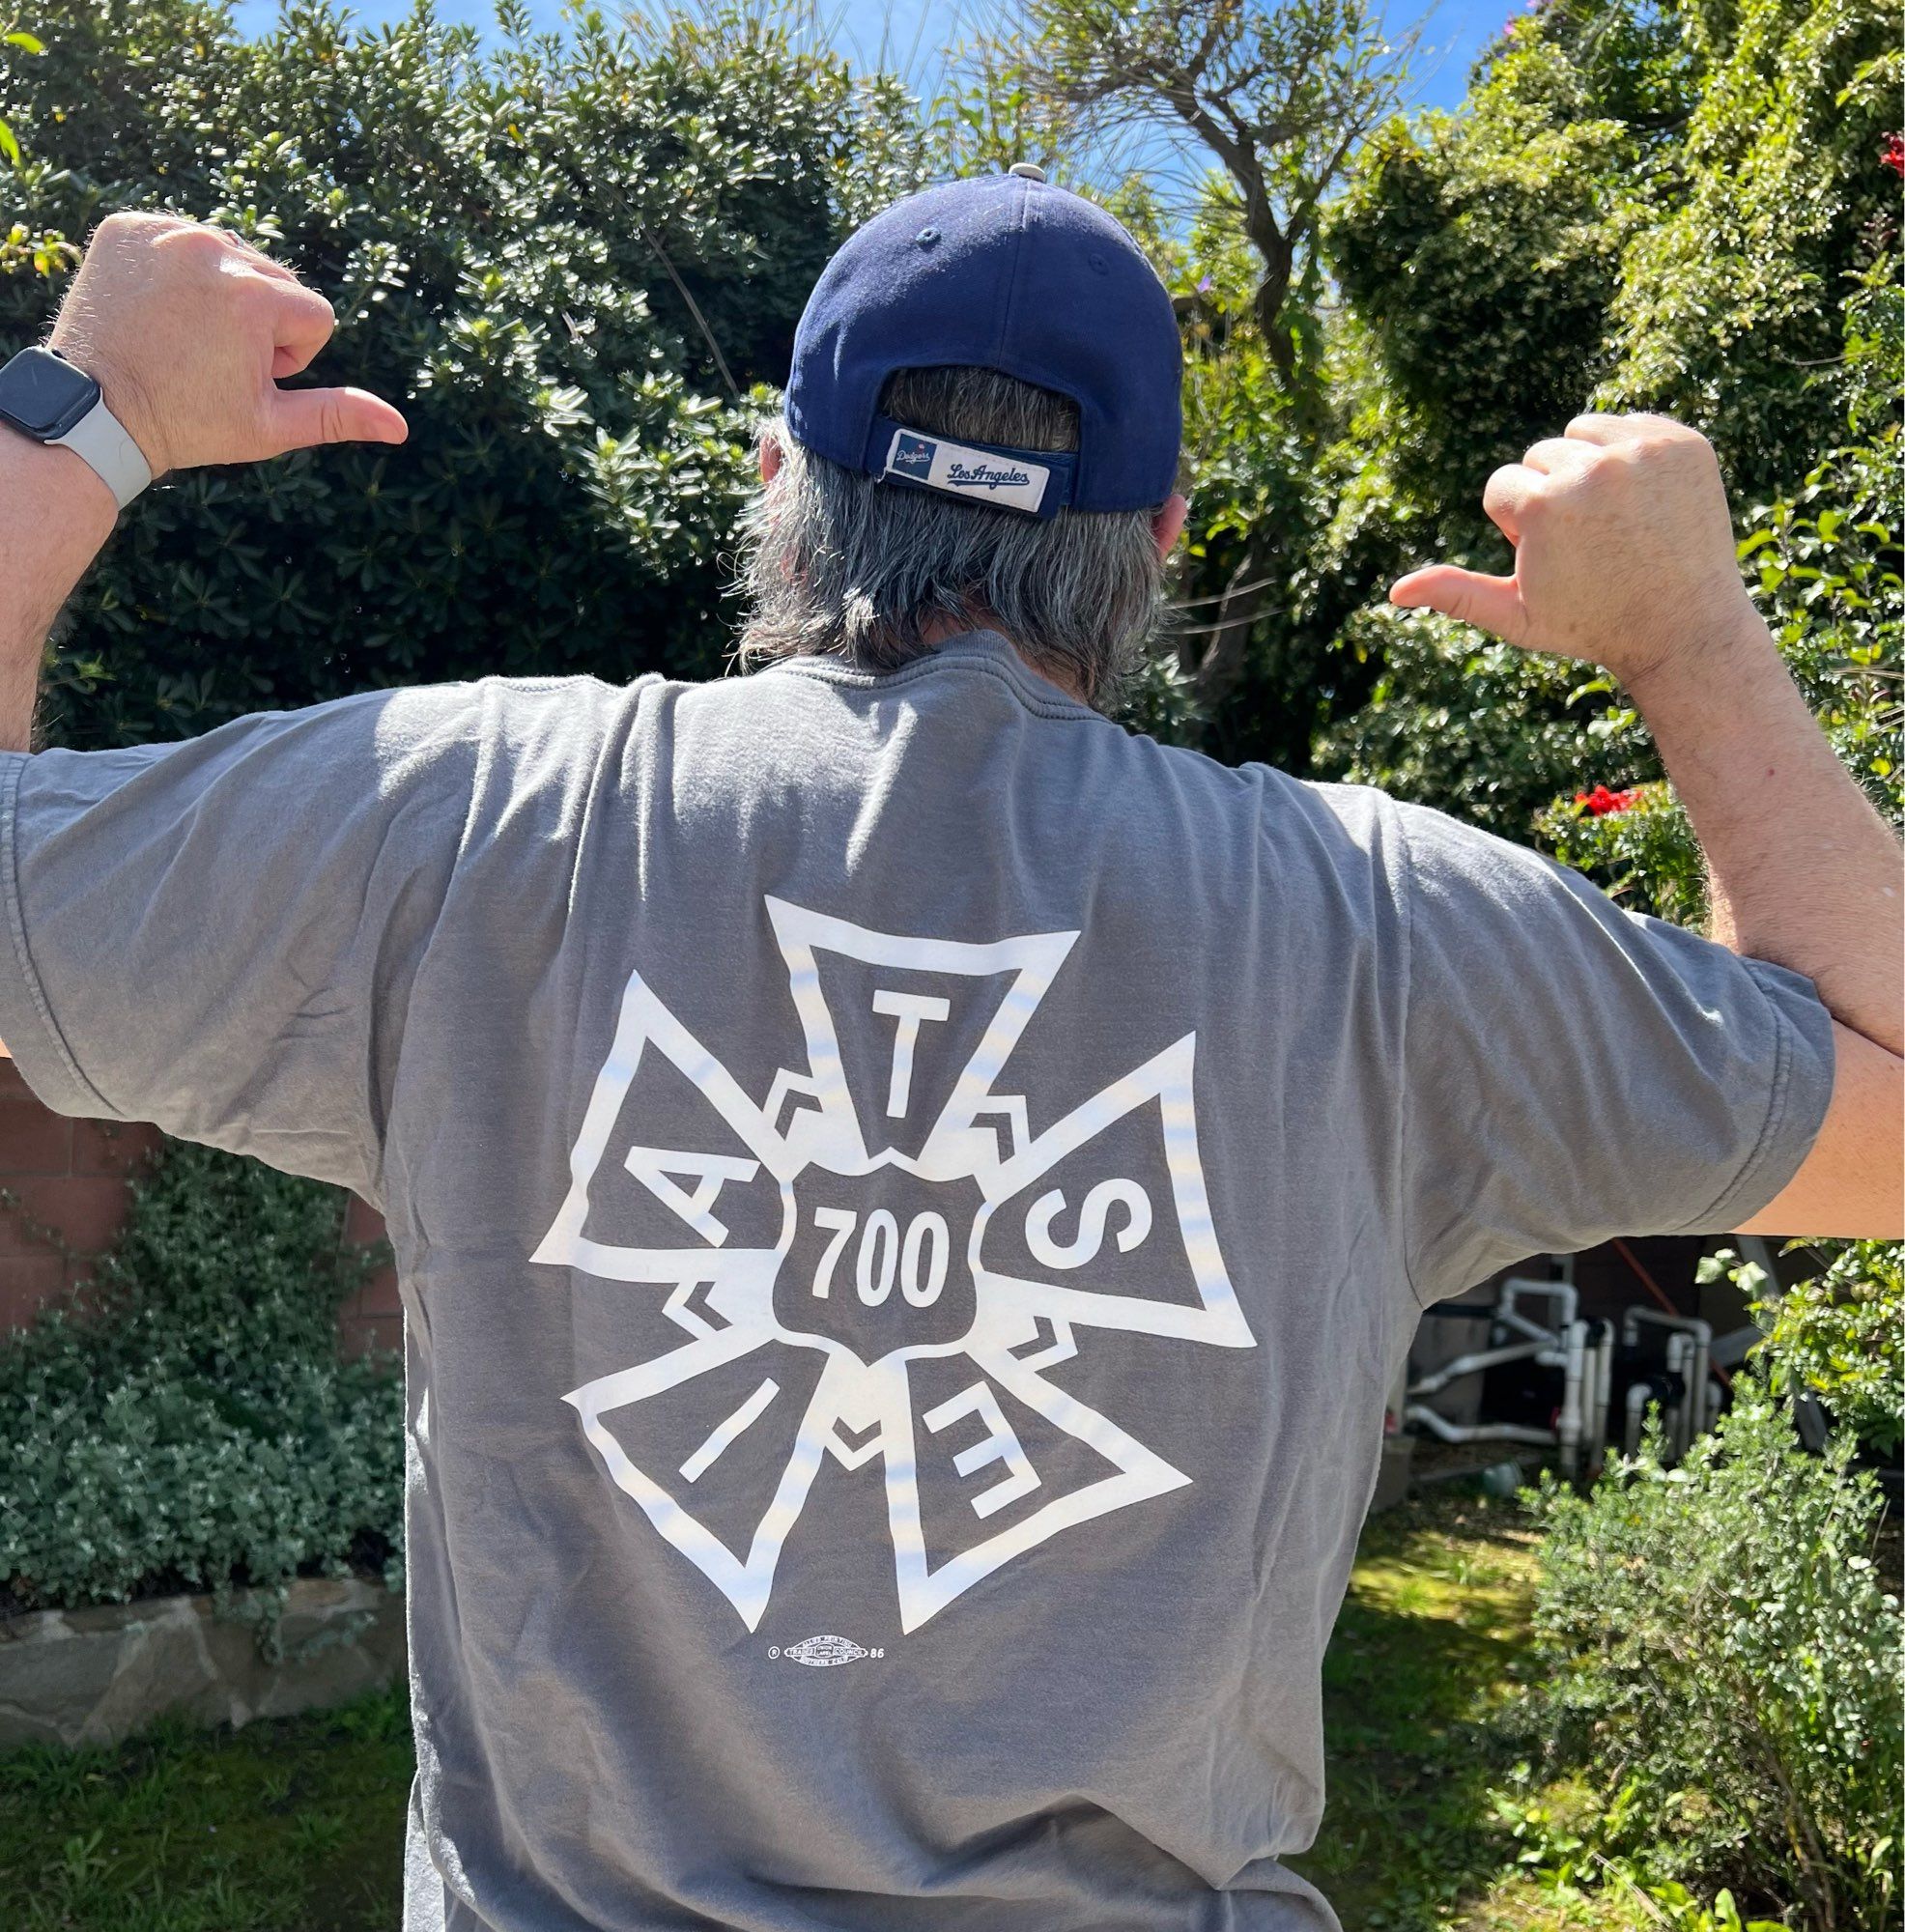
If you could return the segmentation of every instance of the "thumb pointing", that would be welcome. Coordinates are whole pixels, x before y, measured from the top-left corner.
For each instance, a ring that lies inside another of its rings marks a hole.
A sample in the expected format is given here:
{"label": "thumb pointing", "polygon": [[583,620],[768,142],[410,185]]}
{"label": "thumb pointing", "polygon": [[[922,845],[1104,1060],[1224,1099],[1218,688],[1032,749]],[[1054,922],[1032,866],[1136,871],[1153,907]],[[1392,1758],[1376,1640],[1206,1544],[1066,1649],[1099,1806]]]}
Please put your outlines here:
{"label": "thumb pointing", "polygon": [[1518,643],[1525,631],[1525,612],[1516,579],[1473,572],[1454,565],[1435,564],[1410,572],[1390,586],[1390,602],[1404,609],[1427,608],[1492,632],[1511,643]]}
{"label": "thumb pointing", "polygon": [[401,443],[408,438],[408,425],[397,409],[367,391],[353,387],[278,389],[271,423],[281,451],[323,444],[352,441]]}

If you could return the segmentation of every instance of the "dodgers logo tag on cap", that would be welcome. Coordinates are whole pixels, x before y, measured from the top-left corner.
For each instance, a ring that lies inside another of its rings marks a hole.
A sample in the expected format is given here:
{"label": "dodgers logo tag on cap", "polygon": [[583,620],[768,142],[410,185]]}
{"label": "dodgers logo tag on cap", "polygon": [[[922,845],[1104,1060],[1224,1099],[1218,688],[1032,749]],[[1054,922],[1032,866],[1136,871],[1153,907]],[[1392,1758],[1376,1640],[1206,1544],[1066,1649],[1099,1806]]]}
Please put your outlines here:
{"label": "dodgers logo tag on cap", "polygon": [[1035,514],[1040,513],[1053,474],[1051,468],[1017,454],[1009,456],[900,428],[893,430],[884,474],[964,497],[988,501]]}

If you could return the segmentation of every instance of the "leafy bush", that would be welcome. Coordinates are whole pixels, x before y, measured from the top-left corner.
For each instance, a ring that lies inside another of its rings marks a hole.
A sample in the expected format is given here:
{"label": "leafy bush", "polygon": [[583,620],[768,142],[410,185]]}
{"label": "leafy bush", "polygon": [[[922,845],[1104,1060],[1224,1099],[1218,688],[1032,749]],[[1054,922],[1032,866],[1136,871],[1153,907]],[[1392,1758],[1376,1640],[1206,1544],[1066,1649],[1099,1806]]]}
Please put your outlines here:
{"label": "leafy bush", "polygon": [[1535,830],[1555,858],[1591,875],[1630,908],[1696,926],[1706,913],[1705,880],[1699,851],[1689,822],[1670,787],[1663,781],[1611,789],[1603,782],[1558,801],[1537,819]]}
{"label": "leafy bush", "polygon": [[[1769,1380],[1776,1393],[1811,1394],[1874,1455],[1896,1459],[1905,1434],[1905,1252],[1897,1243],[1861,1240],[1824,1243],[1795,1242],[1790,1247],[1820,1253],[1825,1264],[1820,1273],[1794,1284],[1783,1294],[1756,1301],[1755,1309],[1769,1328],[1764,1347]],[[1725,1249],[1701,1264],[1703,1280],[1724,1272],[1753,1294],[1766,1286],[1760,1270]]]}
{"label": "leafy bush", "polygon": [[[718,555],[748,480],[752,385],[783,380],[797,314],[844,223],[912,181],[918,164],[905,100],[889,82],[857,82],[835,56],[803,50],[784,22],[720,10],[638,36],[587,14],[565,38],[530,38],[519,9],[496,50],[422,10],[387,29],[354,27],[331,6],[292,4],[273,33],[242,41],[224,5],[183,0],[69,0],[39,55],[9,73],[8,109],[27,157],[9,188],[23,251],[42,228],[78,237],[112,208],[161,206],[218,222],[267,245],[330,298],[341,319],[323,378],[373,386],[407,410],[413,435],[404,449],[347,448],[172,480],[137,503],[78,596],[48,680],[54,735],[83,746],[189,735],[259,705],[292,705],[371,686],[498,672],[709,673],[724,652]],[[0,351],[38,335],[66,278],[0,273]]]}
{"label": "leafy bush", "polygon": [[267,1613],[299,1572],[347,1576],[355,1565],[380,1567],[392,1588],[402,1582],[402,1380],[389,1359],[338,1359],[336,1307],[375,1264],[374,1251],[343,1247],[341,1192],[210,1150],[172,1142],[134,1189],[128,1224],[98,1277],[103,1307],[92,1318],[55,1309],[0,1350],[0,1577],[14,1607],[72,1606],[185,1588],[213,1591],[228,1609],[236,1587],[255,1586]]}
{"label": "leafy bush", "polygon": [[[1333,458],[1355,471],[1329,541],[1359,523],[1371,575],[1436,556],[1504,570],[1510,552],[1478,510],[1485,476],[1583,407],[1663,409],[1714,437],[1737,497],[1777,497],[1747,519],[1747,563],[1795,673],[1852,769],[1868,783],[1890,779],[1897,721],[1898,520],[1895,512],[1901,317],[1896,181],[1880,135],[1896,101],[1892,20],[1873,0],[1749,0],[1720,7],[1693,0],[1549,0],[1499,36],[1476,70],[1461,112],[1398,124],[1371,142],[1326,225],[1329,255],[1351,310],[1336,370],[1351,433]],[[1536,827],[1558,795],[1659,780],[1652,741],[1611,683],[1488,646],[1464,628],[1375,608],[1357,611],[1337,633],[1342,652],[1376,668],[1366,703],[1335,710],[1318,746],[1318,769],[1444,805],[1517,838],[1539,831],[1646,905],[1646,871],[1629,848],[1638,826],[1578,825],[1565,808]],[[1685,834],[1662,880],[1677,916],[1696,916],[1692,840]],[[1665,857],[1674,824],[1665,812],[1644,828]],[[1857,448],[1825,455],[1849,427]],[[1896,809],[1897,783],[1873,789]]]}
{"label": "leafy bush", "polygon": [[1898,1599],[1882,1588],[1869,1549],[1882,1504],[1872,1478],[1851,1471],[1852,1437],[1843,1434],[1822,1458],[1800,1449],[1787,1409],[1749,1374],[1739,1377],[1732,1408],[1675,1469],[1664,1466],[1659,1430],[1585,1496],[1547,1477],[1530,1500],[1547,1536],[1535,1621],[1553,1672],[1546,1695],[1563,1735],[1613,1795],[1603,1828],[1609,1851],[1642,1852],[1662,1876],[1729,1882],[1741,1893],[1776,1902],[1811,1932],[1862,1932],[1890,1922],[1898,1900],[1897,1794],[1905,1761],[1897,1681],[1902,1624]]}

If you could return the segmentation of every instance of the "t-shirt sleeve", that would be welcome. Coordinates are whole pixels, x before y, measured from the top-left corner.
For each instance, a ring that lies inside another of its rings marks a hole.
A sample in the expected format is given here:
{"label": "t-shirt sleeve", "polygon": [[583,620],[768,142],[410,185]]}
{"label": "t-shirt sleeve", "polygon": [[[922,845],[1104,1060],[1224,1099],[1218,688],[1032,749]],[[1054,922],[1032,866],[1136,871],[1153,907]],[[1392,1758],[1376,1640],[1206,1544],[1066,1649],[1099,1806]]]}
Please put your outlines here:
{"label": "t-shirt sleeve", "polygon": [[253,1155],[283,1170],[341,1183],[378,1201],[383,1131],[411,983],[441,906],[469,812],[475,757],[470,686],[356,696],[301,710],[246,716],[191,741],[125,750],[0,754],[0,885],[8,932],[0,942],[0,1035],[35,1094],[61,1114],[154,1122],[173,1135]]}
{"label": "t-shirt sleeve", "polygon": [[1727,1232],[1761,1209],[1793,1177],[1818,1135],[1834,1080],[1832,1019],[1807,977],[1777,964],[1739,955],[1691,930],[1622,907],[1576,870],[1427,808],[1399,804],[1407,867],[1408,970],[1401,1125],[1407,1273],[1422,1304],[1459,1293],[1506,1264],[1537,1252],[1572,1252],[1618,1236]]}

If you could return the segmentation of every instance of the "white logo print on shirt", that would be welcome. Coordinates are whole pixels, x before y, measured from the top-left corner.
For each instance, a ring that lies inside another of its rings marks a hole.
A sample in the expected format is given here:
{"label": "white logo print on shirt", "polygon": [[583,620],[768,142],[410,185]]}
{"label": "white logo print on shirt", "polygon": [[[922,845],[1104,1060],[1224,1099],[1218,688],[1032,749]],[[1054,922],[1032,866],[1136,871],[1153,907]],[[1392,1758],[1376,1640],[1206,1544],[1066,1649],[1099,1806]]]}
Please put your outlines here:
{"label": "white logo print on shirt", "polygon": [[[1004,1068],[1079,934],[1060,931],[975,944],[883,934],[771,897],[765,900],[807,1043],[807,1070],[780,1069],[758,1103],[634,973],[571,1154],[570,1190],[532,1260],[654,1289],[660,1316],[691,1339],[587,1382],[565,1396],[611,1477],[755,1631],[766,1611],[780,1556],[829,1460],[851,1471],[880,1460],[903,1631],[915,1631],[976,1582],[1065,1529],[1186,1485],[1190,1478],[1064,1385],[1083,1329],[1117,1330],[1232,1348],[1254,1347],[1210,1225],[1191,1091],[1196,1036],[1189,1033],[1035,1133],[1025,1094],[998,1091]],[[663,1212],[665,1243],[604,1228],[616,1188]],[[632,1084],[671,1070],[678,1101],[625,1110]],[[975,1040],[962,1062],[935,1048],[950,1039]],[[679,1147],[648,1144],[660,1120]]]}
{"label": "white logo print on shirt", "polygon": [[884,1649],[868,1649],[837,1634],[821,1634],[788,1646],[783,1652],[779,1646],[770,1646],[767,1654],[771,1660],[782,1658],[810,1667],[838,1666],[867,1658],[878,1660],[884,1658]]}

